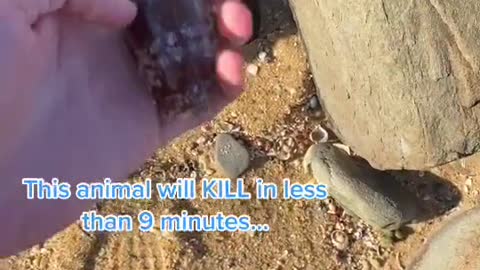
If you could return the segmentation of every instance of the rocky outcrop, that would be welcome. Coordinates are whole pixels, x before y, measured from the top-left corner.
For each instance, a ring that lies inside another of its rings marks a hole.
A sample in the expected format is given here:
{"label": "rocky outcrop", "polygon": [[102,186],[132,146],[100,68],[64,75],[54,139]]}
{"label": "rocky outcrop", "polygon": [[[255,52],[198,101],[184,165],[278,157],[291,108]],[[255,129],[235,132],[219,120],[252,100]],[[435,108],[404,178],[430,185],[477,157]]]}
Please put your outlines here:
{"label": "rocky outcrop", "polygon": [[480,18],[480,2],[473,0],[458,1],[452,0],[370,1],[362,0],[291,0],[290,3],[308,52],[312,70],[322,104],[330,118],[337,135],[357,153],[379,169],[423,169],[441,164],[476,152],[480,145],[480,88]]}

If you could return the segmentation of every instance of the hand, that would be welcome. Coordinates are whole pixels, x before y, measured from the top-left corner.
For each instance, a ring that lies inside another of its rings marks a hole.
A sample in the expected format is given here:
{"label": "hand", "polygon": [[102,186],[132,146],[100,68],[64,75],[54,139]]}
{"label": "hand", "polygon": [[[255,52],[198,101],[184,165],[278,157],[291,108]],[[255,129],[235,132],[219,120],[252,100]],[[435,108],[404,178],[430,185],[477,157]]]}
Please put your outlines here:
{"label": "hand", "polygon": [[[73,200],[64,201],[26,200],[26,187],[21,185],[21,179],[25,177],[44,178],[48,183],[53,176],[68,182],[73,186],[80,181],[91,181],[106,177],[122,181],[160,146],[186,130],[199,124],[204,118],[192,118],[162,126],[158,125],[155,108],[147,91],[143,91],[136,69],[122,41],[121,30],[131,22],[136,14],[135,6],[127,0],[0,0],[0,177],[2,184],[0,191],[0,256],[11,254],[44,240],[74,221],[92,202]],[[251,15],[245,6],[237,0],[217,0],[220,31],[231,43],[218,56],[218,76],[231,87],[225,89],[226,96],[234,97],[240,93],[242,86],[242,70],[243,60],[237,48],[251,36]]]}

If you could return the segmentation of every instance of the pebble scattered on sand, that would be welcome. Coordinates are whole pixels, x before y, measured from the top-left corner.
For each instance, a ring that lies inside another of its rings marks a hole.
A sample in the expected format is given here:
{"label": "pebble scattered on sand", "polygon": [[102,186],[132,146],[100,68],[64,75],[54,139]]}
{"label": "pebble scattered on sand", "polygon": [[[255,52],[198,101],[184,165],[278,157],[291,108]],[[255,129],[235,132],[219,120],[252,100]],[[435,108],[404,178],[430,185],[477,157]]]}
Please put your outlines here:
{"label": "pebble scattered on sand", "polygon": [[266,62],[267,60],[268,54],[264,51],[260,51],[262,52],[259,52],[258,56],[258,60],[261,62]]}
{"label": "pebble scattered on sand", "polygon": [[258,74],[259,68],[257,65],[253,64],[249,64],[246,69],[247,73],[253,76],[256,76]]}
{"label": "pebble scattered on sand", "polygon": [[224,133],[217,136],[216,139],[214,153],[214,158],[215,164],[221,172],[227,177],[234,179],[241,175],[248,167],[250,162],[250,158],[249,153],[245,147],[245,146],[238,142],[235,138],[228,134]]}
{"label": "pebble scattered on sand", "polygon": [[311,97],[308,103],[309,109],[314,110],[316,110],[320,108],[320,105],[317,95],[315,95]]}

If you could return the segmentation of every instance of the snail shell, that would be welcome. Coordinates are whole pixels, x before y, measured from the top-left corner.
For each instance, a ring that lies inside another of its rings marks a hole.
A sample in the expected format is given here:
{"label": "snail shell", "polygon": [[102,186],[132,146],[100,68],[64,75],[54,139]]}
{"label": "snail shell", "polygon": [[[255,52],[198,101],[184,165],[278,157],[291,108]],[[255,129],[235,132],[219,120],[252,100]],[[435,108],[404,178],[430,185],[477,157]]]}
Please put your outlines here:
{"label": "snail shell", "polygon": [[309,137],[310,141],[314,143],[323,143],[327,142],[329,138],[329,134],[328,133],[324,128],[319,125],[315,129],[310,132]]}
{"label": "snail shell", "polygon": [[331,236],[331,240],[334,247],[339,250],[345,250],[348,246],[349,242],[348,237],[343,231],[339,230],[336,230],[332,232]]}

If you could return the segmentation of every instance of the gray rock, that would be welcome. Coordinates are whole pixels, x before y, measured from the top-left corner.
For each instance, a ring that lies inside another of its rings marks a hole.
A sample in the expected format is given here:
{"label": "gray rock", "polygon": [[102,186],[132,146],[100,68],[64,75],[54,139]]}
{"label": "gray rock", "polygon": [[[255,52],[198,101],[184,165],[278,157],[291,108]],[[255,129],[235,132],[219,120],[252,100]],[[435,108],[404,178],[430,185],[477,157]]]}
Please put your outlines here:
{"label": "gray rock", "polygon": [[225,176],[233,179],[238,177],[248,168],[250,160],[249,154],[246,148],[240,143],[235,140],[231,135],[227,134],[219,134],[216,138],[214,154],[214,158],[216,166]]}
{"label": "gray rock", "polygon": [[411,221],[420,217],[423,213],[420,206],[419,201],[415,195],[409,192],[399,183],[393,180],[393,177],[384,172],[373,169],[368,163],[353,158],[344,151],[330,144],[325,143],[313,145],[309,148],[305,156],[303,164],[305,170],[312,174],[319,183],[327,185],[329,194],[333,198],[350,213],[354,214],[369,224],[379,229],[388,230],[394,230]]}
{"label": "gray rock", "polygon": [[330,116],[334,131],[339,138],[377,169],[400,169],[421,170],[439,165],[476,152],[480,150],[480,98],[480,24],[475,23],[480,12],[480,0],[381,1],[359,0],[289,0],[310,60],[310,65],[323,110]]}
{"label": "gray rock", "polygon": [[466,270],[476,270],[480,269],[480,256],[477,255],[480,248],[480,208],[477,207],[464,213],[459,216],[452,216],[450,221],[426,244],[408,270],[455,270],[459,269]]}
{"label": "gray rock", "polygon": [[315,95],[311,97],[308,103],[308,105],[311,110],[315,110],[319,108],[320,106],[320,105],[317,95]]}

